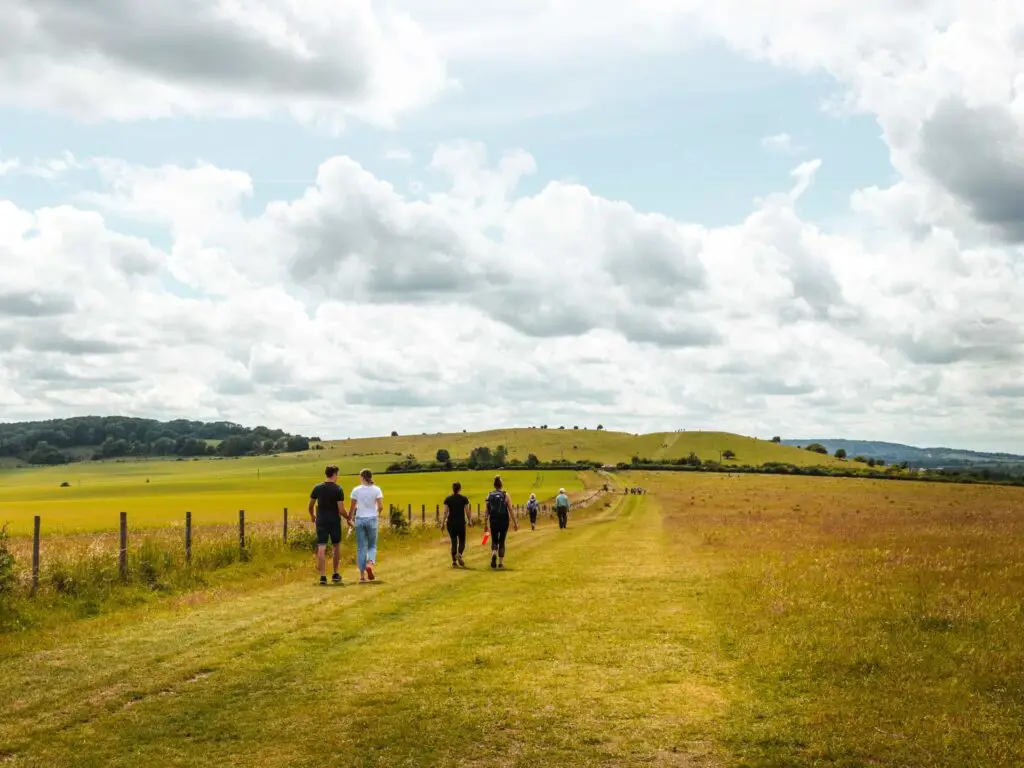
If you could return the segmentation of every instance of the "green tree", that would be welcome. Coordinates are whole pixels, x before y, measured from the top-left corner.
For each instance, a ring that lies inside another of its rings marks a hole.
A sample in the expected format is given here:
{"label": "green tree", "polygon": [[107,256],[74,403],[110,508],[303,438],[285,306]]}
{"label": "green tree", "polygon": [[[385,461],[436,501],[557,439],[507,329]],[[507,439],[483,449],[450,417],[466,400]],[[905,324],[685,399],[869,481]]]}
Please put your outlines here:
{"label": "green tree", "polygon": [[727,449],[722,454],[722,458],[726,460],[735,460],[736,456],[735,452]]}
{"label": "green tree", "polygon": [[307,438],[300,436],[293,436],[288,438],[287,447],[288,452],[292,452],[309,451],[309,441]]}
{"label": "green tree", "polygon": [[834,452],[834,457],[838,459],[845,460],[847,457],[847,452],[844,448],[839,448]]}
{"label": "green tree", "polygon": [[486,446],[482,446],[473,449],[470,454],[467,464],[471,469],[482,468],[488,468],[494,466],[494,460],[490,448]]}
{"label": "green tree", "polygon": [[437,450],[435,457],[436,461],[443,464],[450,461],[450,454],[448,450],[442,448]]}
{"label": "green tree", "polygon": [[539,458],[533,453],[529,453],[526,463],[526,466],[532,469],[537,467],[540,463]]}
{"label": "green tree", "polygon": [[54,446],[45,441],[40,441],[35,447],[29,456],[28,460],[30,464],[45,465],[54,465],[68,463],[68,457],[62,452]]}
{"label": "green tree", "polygon": [[781,443],[781,437],[779,436],[776,436],[772,437],[771,442],[777,444]]}
{"label": "green tree", "polygon": [[604,430],[604,428],[602,424],[600,424],[597,426],[597,430],[600,431]]}
{"label": "green tree", "polygon": [[805,450],[823,455],[827,455],[828,451],[826,447],[819,443],[813,443],[806,446]]}

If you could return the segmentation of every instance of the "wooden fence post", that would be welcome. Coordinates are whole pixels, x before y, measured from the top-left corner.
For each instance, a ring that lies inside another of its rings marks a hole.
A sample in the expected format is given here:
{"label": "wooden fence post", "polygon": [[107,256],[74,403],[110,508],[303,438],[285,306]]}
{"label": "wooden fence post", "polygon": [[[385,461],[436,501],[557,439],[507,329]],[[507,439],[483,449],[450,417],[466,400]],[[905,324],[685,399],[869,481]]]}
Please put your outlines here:
{"label": "wooden fence post", "polygon": [[421,524],[425,526],[426,516],[425,518],[425,513],[426,505],[422,503],[421,508]]}
{"label": "wooden fence post", "polygon": [[40,551],[40,540],[41,518],[37,514],[34,519],[32,562],[32,579],[31,594],[35,595],[38,589],[39,577]]}
{"label": "wooden fence post", "polygon": [[411,503],[409,504],[408,505],[408,519],[410,526],[412,523],[412,507]]}
{"label": "wooden fence post", "polygon": [[192,515],[190,511],[186,511],[185,526],[185,557],[186,563],[190,563],[192,556]]}
{"label": "wooden fence post", "polygon": [[440,505],[436,503],[435,510],[435,521],[438,526],[440,525],[440,510],[439,512]]}
{"label": "wooden fence post", "polygon": [[245,551],[245,514],[244,510],[239,510],[239,541],[240,551]]}
{"label": "wooden fence post", "polygon": [[286,544],[288,540],[288,509],[286,506],[283,510],[283,540]]}
{"label": "wooden fence post", "polygon": [[127,581],[127,513],[123,510],[120,514],[120,538],[119,561],[119,575],[122,581]]}

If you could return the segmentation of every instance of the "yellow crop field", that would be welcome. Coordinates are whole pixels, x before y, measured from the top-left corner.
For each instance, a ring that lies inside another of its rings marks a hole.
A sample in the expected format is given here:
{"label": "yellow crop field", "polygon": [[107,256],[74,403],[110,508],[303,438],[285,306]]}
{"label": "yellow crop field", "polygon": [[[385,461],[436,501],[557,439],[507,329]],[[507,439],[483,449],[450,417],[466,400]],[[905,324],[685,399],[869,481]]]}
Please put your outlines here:
{"label": "yellow crop field", "polygon": [[[322,480],[326,463],[338,463],[343,474],[341,485],[348,491],[357,481],[356,474],[364,465],[377,470],[394,460],[385,456],[357,456],[332,449],[295,454],[237,459],[206,459],[195,461],[154,460],[115,462],[89,462],[58,467],[23,469],[0,472],[0,524],[7,522],[12,535],[31,533],[33,515],[41,515],[44,534],[115,530],[121,510],[127,512],[132,529],[182,523],[186,511],[192,512],[194,525],[237,522],[238,510],[245,509],[247,521],[279,520],[285,506],[293,516],[304,517],[311,487]],[[491,486],[494,472],[467,472],[381,475],[376,478],[385,494],[385,501],[403,507],[412,504],[418,515],[425,504],[432,518],[434,508],[450,491],[451,482],[458,479],[473,502],[481,501]],[[575,491],[584,488],[578,472],[542,470],[534,471],[509,471],[503,474],[509,493],[517,503],[533,492],[543,499],[552,498],[562,486]]]}

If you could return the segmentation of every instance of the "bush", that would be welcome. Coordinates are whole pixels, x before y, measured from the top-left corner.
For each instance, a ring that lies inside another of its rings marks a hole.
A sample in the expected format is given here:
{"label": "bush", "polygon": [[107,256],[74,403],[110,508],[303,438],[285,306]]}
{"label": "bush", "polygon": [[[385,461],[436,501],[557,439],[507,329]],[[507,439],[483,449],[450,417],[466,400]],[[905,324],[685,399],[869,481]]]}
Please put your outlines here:
{"label": "bush", "polygon": [[317,543],[315,529],[311,527],[301,527],[289,530],[288,543],[291,548],[303,551],[315,552],[317,548]]}
{"label": "bush", "polygon": [[389,522],[392,529],[397,533],[403,535],[409,533],[409,522],[402,509],[396,506],[392,506],[389,515]]}
{"label": "bush", "polygon": [[807,446],[806,446],[805,450],[816,453],[824,455],[828,454],[827,448],[819,443],[813,443]]}
{"label": "bush", "polygon": [[6,523],[0,529],[0,596],[11,594],[14,590],[16,583],[16,578],[14,570],[15,562],[14,556],[9,547],[9,537]]}

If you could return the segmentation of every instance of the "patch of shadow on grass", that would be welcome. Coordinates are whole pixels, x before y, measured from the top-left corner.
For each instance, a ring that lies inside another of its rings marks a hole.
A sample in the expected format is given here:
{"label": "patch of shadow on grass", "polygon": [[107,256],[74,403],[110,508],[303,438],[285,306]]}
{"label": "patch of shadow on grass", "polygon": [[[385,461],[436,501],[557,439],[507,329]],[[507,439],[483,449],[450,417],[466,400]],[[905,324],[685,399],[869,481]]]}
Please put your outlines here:
{"label": "patch of shadow on grass", "polygon": [[955,623],[951,620],[945,617],[929,616],[923,616],[918,621],[918,626],[920,630],[928,632],[947,632],[955,629]]}

